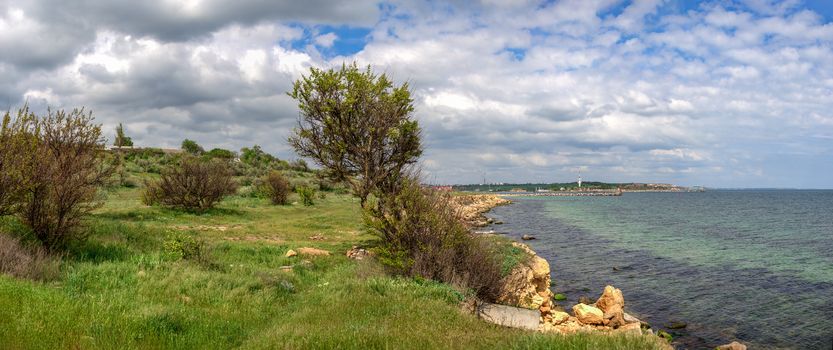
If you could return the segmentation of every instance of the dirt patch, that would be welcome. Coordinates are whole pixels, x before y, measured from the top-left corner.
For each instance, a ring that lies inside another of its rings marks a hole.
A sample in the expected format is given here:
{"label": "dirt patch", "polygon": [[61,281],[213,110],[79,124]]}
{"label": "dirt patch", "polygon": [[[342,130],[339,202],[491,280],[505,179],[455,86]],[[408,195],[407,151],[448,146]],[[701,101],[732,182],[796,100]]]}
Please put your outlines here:
{"label": "dirt patch", "polygon": [[248,236],[232,237],[226,237],[225,240],[231,241],[254,242],[261,242],[271,244],[281,244],[285,242],[285,240],[279,237],[275,236],[262,236],[246,235]]}

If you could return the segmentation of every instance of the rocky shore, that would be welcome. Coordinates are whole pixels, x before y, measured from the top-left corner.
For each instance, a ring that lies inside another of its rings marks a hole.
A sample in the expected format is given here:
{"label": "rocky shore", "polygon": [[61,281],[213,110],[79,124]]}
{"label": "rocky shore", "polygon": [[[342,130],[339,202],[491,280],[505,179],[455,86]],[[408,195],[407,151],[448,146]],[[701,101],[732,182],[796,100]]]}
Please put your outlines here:
{"label": "rocky shore", "polygon": [[484,214],[497,206],[510,204],[512,201],[496,195],[486,194],[481,195],[460,195],[451,197],[453,202],[458,208],[459,214],[469,227],[484,227],[495,222],[490,218],[487,218]]}
{"label": "rocky shore", "polygon": [[[469,309],[485,320],[505,326],[523,328],[543,332],[553,332],[563,334],[569,334],[579,332],[604,332],[612,334],[622,333],[649,336],[657,336],[647,323],[643,322],[625,311],[625,301],[622,291],[612,286],[606,286],[600,297],[594,302],[585,301],[572,307],[572,315],[558,305],[550,288],[551,282],[551,273],[550,264],[538,255],[527,245],[517,242],[512,242],[513,246],[521,249],[527,256],[518,263],[501,282],[501,292],[495,304],[479,303]],[[509,204],[509,200],[493,195],[461,195],[455,197],[455,201],[460,207],[461,216],[473,227],[483,227],[491,222],[483,215],[496,206]],[[672,349],[667,343],[667,348]]]}

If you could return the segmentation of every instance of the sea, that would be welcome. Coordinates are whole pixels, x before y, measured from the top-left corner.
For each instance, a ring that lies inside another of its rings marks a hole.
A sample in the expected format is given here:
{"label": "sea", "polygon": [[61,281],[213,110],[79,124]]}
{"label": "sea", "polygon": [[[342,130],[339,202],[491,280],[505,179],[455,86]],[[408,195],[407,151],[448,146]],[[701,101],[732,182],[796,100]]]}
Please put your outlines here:
{"label": "sea", "polygon": [[[559,304],[569,310],[583,295],[596,300],[606,284],[623,290],[627,312],[649,323],[654,330],[665,330],[674,336],[673,344],[676,349],[697,349],[710,348],[736,340],[748,345],[750,349],[833,349],[833,190],[711,190],[706,192],[656,193],[626,193],[618,197],[509,197],[514,204],[495,208],[487,215],[504,223],[490,229],[520,240],[523,235],[535,236],[535,240],[526,241],[538,254],[550,261],[554,292],[566,295],[567,299]],[[670,329],[673,323],[684,323],[686,328]]]}

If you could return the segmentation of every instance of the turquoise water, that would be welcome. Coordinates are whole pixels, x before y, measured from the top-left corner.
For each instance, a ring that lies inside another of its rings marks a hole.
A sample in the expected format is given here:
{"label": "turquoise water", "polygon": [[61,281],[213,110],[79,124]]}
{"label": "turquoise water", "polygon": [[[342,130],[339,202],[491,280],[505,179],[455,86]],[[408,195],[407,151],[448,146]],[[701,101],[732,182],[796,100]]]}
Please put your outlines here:
{"label": "turquoise water", "polygon": [[581,296],[597,297],[607,283],[623,289],[627,309],[661,329],[675,320],[687,323],[686,329],[674,330],[676,347],[686,349],[711,348],[737,339],[755,348],[833,349],[833,325],[829,322],[833,312],[833,191],[746,190],[742,191],[713,191],[702,193],[626,193],[620,197],[579,197],[513,198],[513,205],[496,208],[491,215],[506,223],[492,228],[516,237],[529,233],[538,239],[528,243],[541,255],[549,260],[553,268],[554,291],[566,294],[573,304]]}

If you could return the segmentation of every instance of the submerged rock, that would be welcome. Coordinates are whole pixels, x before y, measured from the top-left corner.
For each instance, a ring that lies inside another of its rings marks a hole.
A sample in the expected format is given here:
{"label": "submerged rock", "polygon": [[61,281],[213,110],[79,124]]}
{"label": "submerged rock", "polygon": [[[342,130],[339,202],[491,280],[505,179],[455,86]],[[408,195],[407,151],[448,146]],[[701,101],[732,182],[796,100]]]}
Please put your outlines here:
{"label": "submerged rock", "polygon": [[521,238],[524,240],[532,240],[536,239],[535,237],[527,234],[524,234]]}
{"label": "submerged rock", "polygon": [[589,297],[585,296],[581,296],[580,298],[579,296],[578,302],[582,304],[585,304],[590,305],[595,303]]}
{"label": "submerged rock", "polygon": [[670,329],[682,329],[687,327],[687,325],[685,322],[675,321],[673,323],[672,321],[668,327]]}
{"label": "submerged rock", "polygon": [[747,350],[747,346],[739,342],[735,341],[733,341],[733,342],[716,347],[716,350]]}

